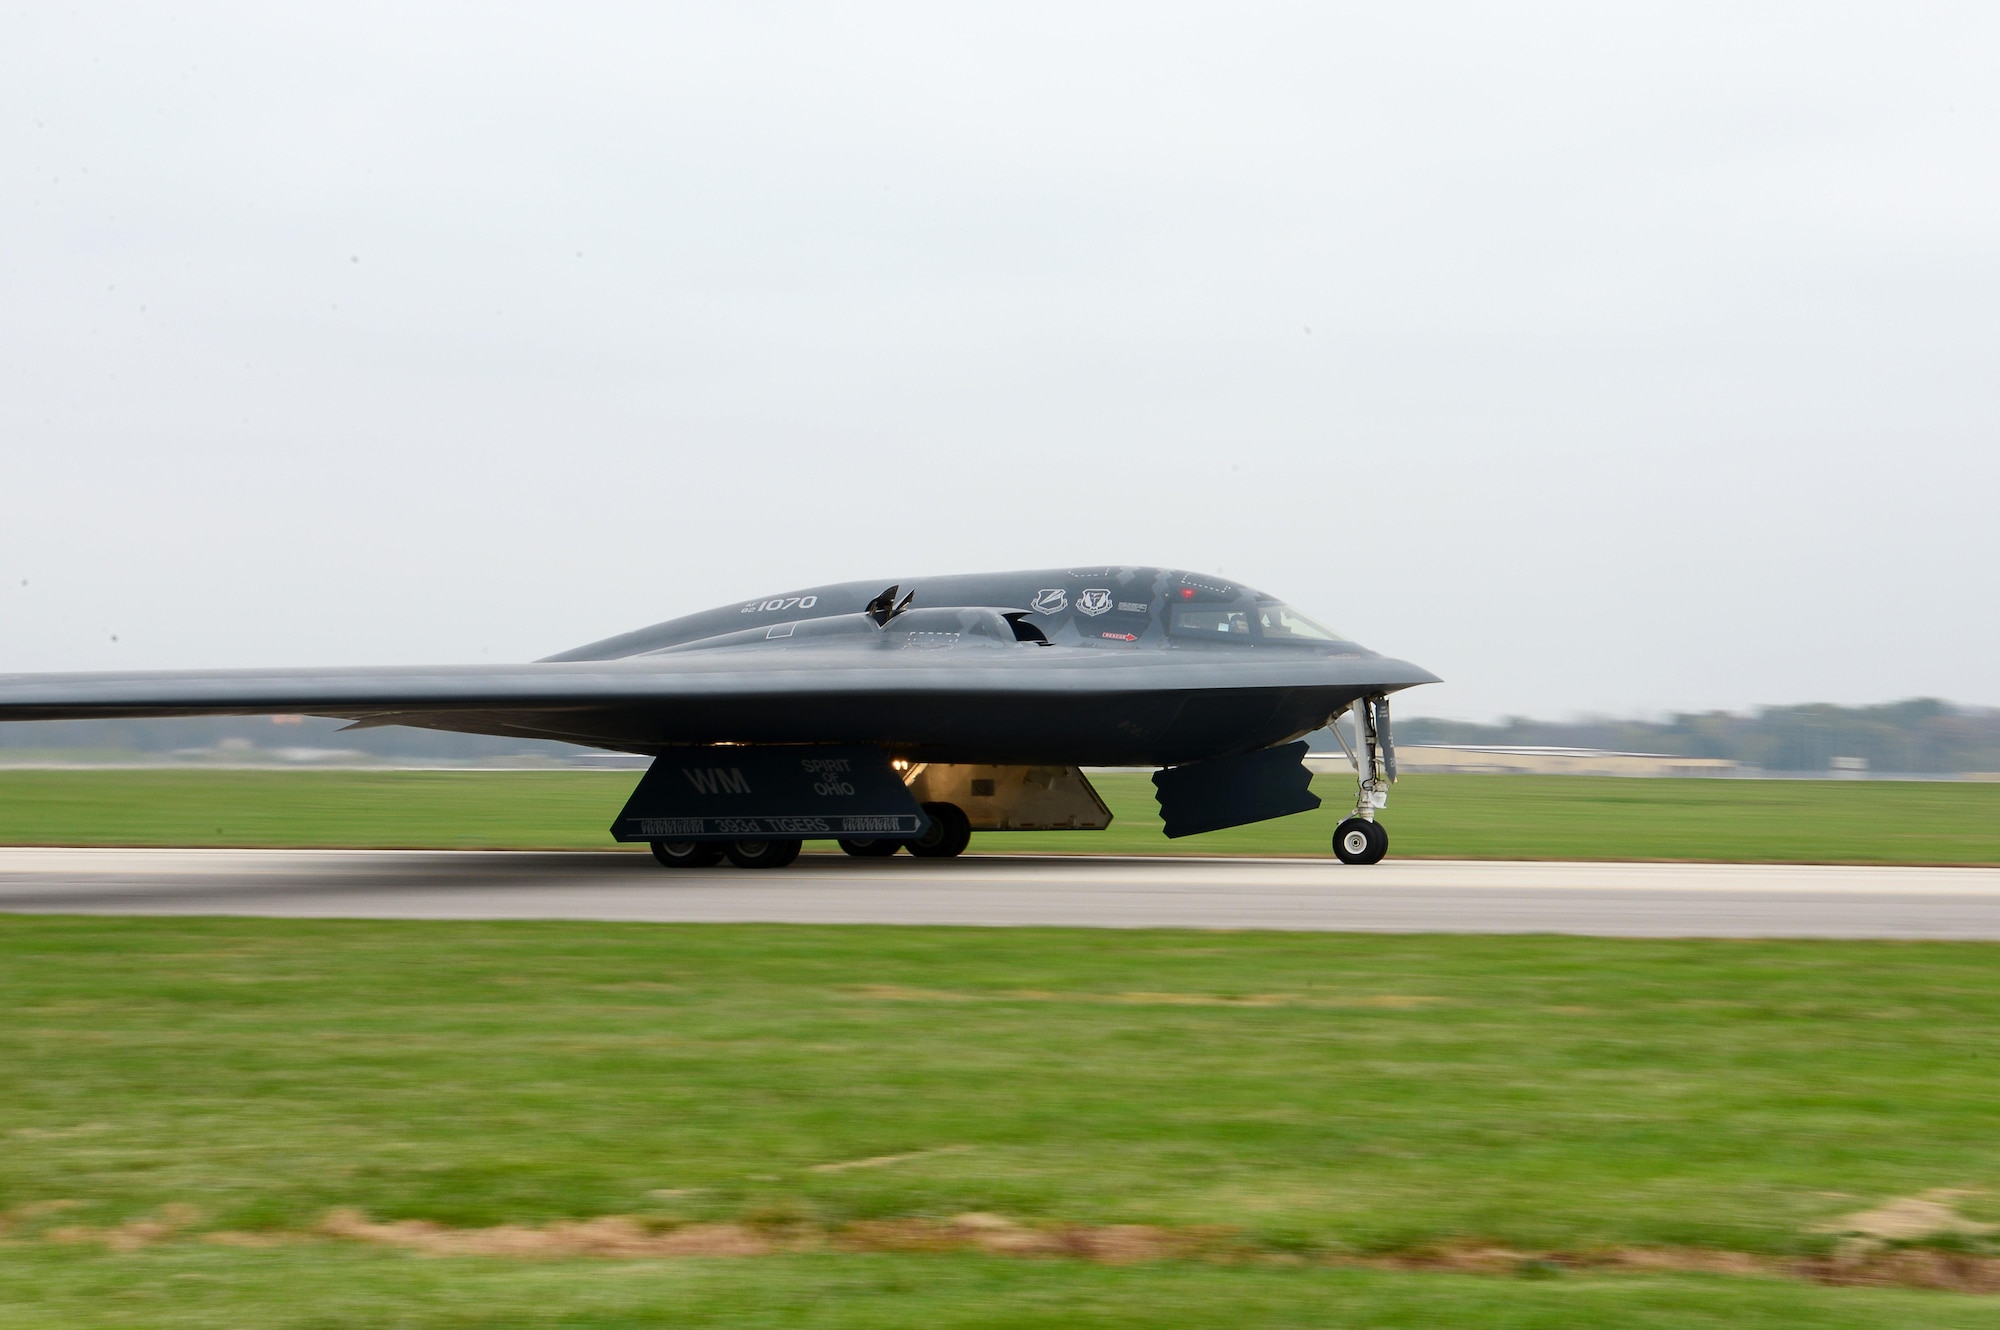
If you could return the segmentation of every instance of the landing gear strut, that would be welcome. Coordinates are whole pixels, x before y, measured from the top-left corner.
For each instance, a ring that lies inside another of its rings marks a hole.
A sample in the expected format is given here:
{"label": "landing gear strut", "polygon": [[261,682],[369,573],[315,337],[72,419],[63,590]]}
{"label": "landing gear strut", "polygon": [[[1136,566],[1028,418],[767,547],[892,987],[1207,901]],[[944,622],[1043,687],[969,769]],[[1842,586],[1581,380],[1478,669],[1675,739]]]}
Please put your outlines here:
{"label": "landing gear strut", "polygon": [[1357,800],[1352,813],[1335,830],[1332,847],[1341,862],[1349,864],[1374,864],[1385,858],[1388,847],[1387,831],[1375,821],[1375,811],[1386,806],[1389,785],[1396,780],[1396,765],[1390,730],[1388,698],[1380,694],[1356,700],[1352,707],[1360,742],[1359,751],[1349,745],[1337,719],[1330,727],[1357,771],[1358,785]]}

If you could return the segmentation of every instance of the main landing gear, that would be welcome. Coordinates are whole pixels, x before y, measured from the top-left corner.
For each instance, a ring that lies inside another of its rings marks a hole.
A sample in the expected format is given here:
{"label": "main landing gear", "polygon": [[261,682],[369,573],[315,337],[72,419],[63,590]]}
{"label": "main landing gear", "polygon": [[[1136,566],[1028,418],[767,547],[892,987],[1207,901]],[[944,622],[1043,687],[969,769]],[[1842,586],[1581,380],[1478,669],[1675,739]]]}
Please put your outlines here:
{"label": "main landing gear", "polygon": [[904,846],[913,856],[921,858],[950,858],[959,856],[968,846],[971,832],[968,816],[954,804],[934,802],[924,804],[923,808],[930,820],[930,827],[922,836],[906,841]]}
{"label": "main landing gear", "polygon": [[708,868],[718,864],[726,857],[733,865],[743,868],[779,868],[791,864],[799,855],[802,846],[798,840],[742,840],[728,843],[660,840],[649,842],[652,853],[659,863],[668,868]]}
{"label": "main landing gear", "polygon": [[661,865],[671,868],[703,868],[713,866],[721,861],[725,852],[724,845],[712,842],[655,840],[649,843],[652,853]]}
{"label": "main landing gear", "polygon": [[726,857],[736,867],[750,869],[782,868],[794,862],[801,852],[801,842],[797,840],[740,840],[727,844]]}
{"label": "main landing gear", "polygon": [[1360,740],[1359,751],[1349,745],[1337,719],[1330,727],[1357,771],[1358,787],[1356,804],[1351,815],[1340,823],[1333,834],[1333,850],[1342,863],[1360,865],[1381,862],[1388,850],[1388,833],[1375,819],[1376,811],[1386,806],[1389,785],[1396,780],[1396,766],[1390,732],[1389,709],[1386,695],[1357,699],[1352,708]]}
{"label": "main landing gear", "polygon": [[927,802],[921,806],[931,822],[929,829],[920,837],[908,839],[842,839],[838,842],[842,850],[850,856],[867,858],[892,856],[902,849],[919,858],[950,858],[959,856],[968,846],[971,832],[968,816],[953,803]]}
{"label": "main landing gear", "polygon": [[[782,868],[797,860],[801,850],[801,841],[772,839],[726,842],[657,840],[649,842],[653,855],[662,865],[671,868],[706,868],[716,866],[725,858],[738,868]],[[968,846],[971,832],[968,816],[954,804],[937,802],[922,805],[931,825],[921,837],[906,839],[877,839],[841,838],[837,844],[849,856],[865,858],[888,857],[906,849],[914,857],[934,859],[958,857]]]}

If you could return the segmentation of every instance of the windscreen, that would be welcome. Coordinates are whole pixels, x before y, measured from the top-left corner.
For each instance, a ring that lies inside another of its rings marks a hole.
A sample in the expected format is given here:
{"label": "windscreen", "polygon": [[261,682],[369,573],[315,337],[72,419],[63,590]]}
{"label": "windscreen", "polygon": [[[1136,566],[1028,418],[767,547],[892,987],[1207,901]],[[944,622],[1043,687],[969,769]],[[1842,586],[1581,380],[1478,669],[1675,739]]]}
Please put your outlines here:
{"label": "windscreen", "polygon": [[1307,642],[1340,642],[1346,640],[1338,634],[1313,621],[1292,607],[1276,601],[1263,601],[1256,606],[1262,635],[1267,640],[1287,640]]}
{"label": "windscreen", "polygon": [[1183,636],[1213,637],[1245,641],[1252,638],[1254,616],[1247,608],[1227,606],[1174,606],[1171,629],[1173,634]]}
{"label": "windscreen", "polygon": [[1220,641],[1245,642],[1254,640],[1308,643],[1337,643],[1346,640],[1287,605],[1274,601],[1260,601],[1253,607],[1242,605],[1181,605],[1173,607],[1171,629],[1175,636],[1207,638]]}
{"label": "windscreen", "polygon": [[1314,622],[1281,600],[1260,600],[1254,607],[1241,604],[1186,604],[1174,607],[1172,630],[1177,638],[1207,638],[1213,642],[1347,642],[1338,632]]}

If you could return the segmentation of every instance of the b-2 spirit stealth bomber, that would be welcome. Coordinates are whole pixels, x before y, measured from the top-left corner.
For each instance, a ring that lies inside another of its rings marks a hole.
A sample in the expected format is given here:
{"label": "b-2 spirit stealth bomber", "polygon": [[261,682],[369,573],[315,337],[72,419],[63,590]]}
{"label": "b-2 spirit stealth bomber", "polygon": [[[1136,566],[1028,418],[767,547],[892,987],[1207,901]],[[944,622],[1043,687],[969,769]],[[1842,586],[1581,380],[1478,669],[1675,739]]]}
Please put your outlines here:
{"label": "b-2 spirit stealth bomber", "polygon": [[1103,567],[832,584],[695,613],[523,665],[0,675],[0,720],[304,713],[352,720],[355,728],[394,725],[561,741],[655,758],[610,830],[617,840],[646,842],[665,866],[783,867],[808,839],[833,839],[850,855],[957,856],[974,830],[1103,829],[1111,818],[1081,768],[1150,766],[1168,838],[1249,823],[1319,807],[1303,762],[1307,734],[1330,725],[1357,771],[1357,804],[1334,833],[1333,851],[1345,863],[1379,862],[1388,840],[1375,815],[1395,778],[1388,695],[1437,676],[1344,639],[1276,598],[1218,577],[1153,567]]}

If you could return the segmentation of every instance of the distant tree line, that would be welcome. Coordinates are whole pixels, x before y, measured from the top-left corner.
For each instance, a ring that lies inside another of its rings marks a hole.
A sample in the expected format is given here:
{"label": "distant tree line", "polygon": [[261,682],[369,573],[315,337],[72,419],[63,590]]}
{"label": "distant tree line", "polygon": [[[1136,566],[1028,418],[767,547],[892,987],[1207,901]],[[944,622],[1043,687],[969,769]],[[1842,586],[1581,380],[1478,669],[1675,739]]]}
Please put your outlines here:
{"label": "distant tree line", "polygon": [[2000,771],[2000,709],[1958,707],[1935,699],[1915,699],[1874,706],[1850,708],[1824,704],[1758,708],[1746,714],[1723,712],[1681,713],[1660,721],[1589,718],[1561,722],[1512,717],[1493,725],[1419,718],[1396,721],[1397,743],[1560,746],[1731,759],[1746,766],[1774,772],[1822,772],[1831,769],[1834,757],[1864,758],[1871,772],[1885,774],[1940,774]]}
{"label": "distant tree line", "polygon": [[[1870,707],[1848,708],[1822,704],[1763,708],[1744,714],[1725,712],[1684,713],[1659,721],[1594,718],[1557,722],[1514,717],[1493,725],[1413,717],[1396,719],[1394,736],[1399,743],[1574,747],[1723,758],[1770,772],[1827,772],[1835,757],[1863,758],[1872,772],[1884,774],[1947,774],[1973,771],[2000,772],[2000,710],[1958,707],[1927,698]],[[451,762],[578,758],[594,751],[565,744],[398,727],[343,731],[343,721],[317,718],[223,717],[145,720],[0,723],[0,752],[84,750],[147,757],[243,748],[350,750],[386,760]],[[1315,746],[1334,747],[1324,733],[1314,737]]]}

